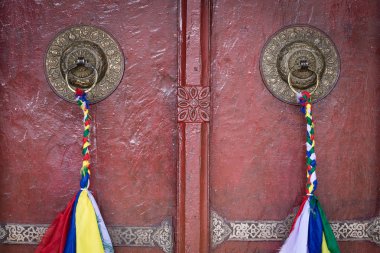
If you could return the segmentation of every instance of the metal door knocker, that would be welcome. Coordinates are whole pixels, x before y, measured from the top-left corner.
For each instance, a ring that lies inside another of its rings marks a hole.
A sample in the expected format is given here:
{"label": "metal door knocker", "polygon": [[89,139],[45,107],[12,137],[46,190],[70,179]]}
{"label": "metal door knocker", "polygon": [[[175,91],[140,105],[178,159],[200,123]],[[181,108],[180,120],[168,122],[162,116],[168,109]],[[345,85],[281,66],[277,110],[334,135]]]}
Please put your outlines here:
{"label": "metal door knocker", "polygon": [[293,104],[297,104],[296,93],[303,91],[307,91],[313,95],[313,102],[317,102],[329,94],[336,84],[339,76],[340,68],[340,59],[336,47],[329,37],[323,32],[316,28],[306,25],[298,25],[283,28],[272,36],[267,42],[262,51],[261,56],[260,68],[262,77],[265,84],[271,93],[279,99],[287,103]]}
{"label": "metal door knocker", "polygon": [[294,71],[292,67],[290,70],[287,78],[287,82],[288,84],[290,89],[296,94],[299,92],[295,89],[303,90],[307,89],[311,87],[315,87],[308,93],[312,94],[318,89],[320,80],[319,81],[319,76],[316,72],[309,69],[307,60],[300,60],[300,68],[295,70]]}
{"label": "metal door knocker", "polygon": [[115,39],[109,34],[103,30],[95,27],[83,25],[69,28],[58,34],[51,43],[47,51],[45,62],[46,74],[49,83],[56,94],[67,101],[75,103],[75,89],[80,88],[86,92],[89,103],[96,103],[106,98],[116,89],[122,78],[124,70],[124,58],[121,50]]}
{"label": "metal door knocker", "polygon": [[98,79],[98,73],[95,67],[88,62],[84,57],[78,57],[77,61],[76,59],[76,64],[65,71],[64,76],[65,74],[65,80],[69,89],[75,92],[75,88],[79,88],[83,90],[87,93],[91,91],[96,84]]}

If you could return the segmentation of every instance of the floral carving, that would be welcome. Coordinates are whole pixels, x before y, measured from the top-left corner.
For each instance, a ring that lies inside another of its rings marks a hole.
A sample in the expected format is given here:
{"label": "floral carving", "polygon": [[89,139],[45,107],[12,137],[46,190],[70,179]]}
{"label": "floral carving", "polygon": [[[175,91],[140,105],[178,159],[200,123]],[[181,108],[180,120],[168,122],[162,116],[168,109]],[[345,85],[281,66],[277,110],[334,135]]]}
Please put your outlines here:
{"label": "floral carving", "polygon": [[212,242],[212,246],[214,247],[219,244],[226,240],[231,233],[232,231],[230,227],[227,224],[224,219],[215,212],[211,212],[211,220],[210,220],[212,231],[211,229],[212,236],[211,234]]}
{"label": "floral carving", "polygon": [[[171,219],[163,220],[160,225],[153,227],[138,227],[116,226],[107,227],[109,232],[114,246],[141,247],[159,247],[164,253],[169,253],[173,252],[173,231]],[[19,244],[34,245],[39,243],[47,229],[49,225],[41,224],[0,224],[0,244]]]}
{"label": "floral carving", "polygon": [[156,243],[165,253],[169,253],[172,252],[173,246],[172,229],[171,222],[167,220],[161,223],[161,225],[156,231],[153,235],[153,239]]}
{"label": "floral carving", "polygon": [[[295,216],[294,214],[289,215],[286,219],[281,221],[259,220],[233,221],[228,221],[213,211],[211,213],[211,232],[212,246],[214,247],[226,241],[272,241],[283,240],[287,237],[293,220]],[[373,242],[380,245],[380,217],[376,217],[372,219],[361,221],[352,220],[340,221],[332,221],[330,224],[337,240],[342,241],[350,241],[365,240]]]}
{"label": "floral carving", "polygon": [[186,87],[178,87],[178,122],[194,122],[196,123],[209,122],[210,118],[210,87],[192,86]]}

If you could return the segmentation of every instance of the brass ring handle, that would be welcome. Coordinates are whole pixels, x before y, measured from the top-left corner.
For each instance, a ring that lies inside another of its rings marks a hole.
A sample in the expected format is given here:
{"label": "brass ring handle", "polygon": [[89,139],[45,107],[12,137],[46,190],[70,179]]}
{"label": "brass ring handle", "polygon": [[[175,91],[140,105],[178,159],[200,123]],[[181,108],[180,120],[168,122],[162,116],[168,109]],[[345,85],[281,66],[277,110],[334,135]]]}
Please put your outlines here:
{"label": "brass ring handle", "polygon": [[[294,89],[292,83],[291,85],[291,81],[292,71],[289,71],[288,78],[288,82],[287,82],[290,88],[295,94],[299,94],[299,92],[298,92]],[[310,92],[309,92],[311,96],[315,91],[316,91],[319,85],[320,81],[319,75],[314,71],[312,71],[316,74],[317,80],[317,82],[315,88]]]}
{"label": "brass ring handle", "polygon": [[[95,75],[95,79],[93,83],[89,88],[85,89],[84,90],[85,93],[87,93],[91,91],[95,86],[97,82],[98,78],[98,72],[94,66],[86,62],[85,65],[85,66],[90,68],[94,71]],[[79,65],[77,64],[73,66],[65,71],[65,79],[64,77],[67,86],[71,91],[75,93],[75,89],[72,88],[69,83],[68,78],[68,73],[73,69]]]}

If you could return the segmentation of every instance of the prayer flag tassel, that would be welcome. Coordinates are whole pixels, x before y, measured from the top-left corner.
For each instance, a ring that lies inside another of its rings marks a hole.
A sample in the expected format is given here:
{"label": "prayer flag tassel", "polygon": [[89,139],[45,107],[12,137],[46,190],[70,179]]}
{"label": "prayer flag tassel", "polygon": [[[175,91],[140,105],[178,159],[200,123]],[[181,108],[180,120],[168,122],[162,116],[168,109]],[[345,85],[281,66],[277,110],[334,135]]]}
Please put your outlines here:
{"label": "prayer flag tassel", "polygon": [[302,93],[297,95],[299,102],[302,107],[302,111],[305,115],[307,126],[306,156],[307,174],[306,195],[294,220],[289,236],[280,250],[280,253],[340,253],[340,251],[332,230],[324,212],[317,198],[314,193],[317,188],[316,165],[315,145],[314,134],[314,125],[312,115],[311,95],[308,92],[304,91]]}
{"label": "prayer flag tassel", "polygon": [[90,118],[88,110],[88,102],[86,98],[86,93],[80,89],[76,89],[76,97],[77,103],[82,110],[84,115],[83,119],[84,127],[82,151],[83,158],[82,167],[80,171],[81,176],[80,185],[80,189],[67,206],[55,219],[48,229],[41,241],[35,252],[40,253],[112,253],[114,252],[111,240],[94,197],[88,189],[90,182],[90,154],[89,149],[90,143],[89,139],[90,135]]}

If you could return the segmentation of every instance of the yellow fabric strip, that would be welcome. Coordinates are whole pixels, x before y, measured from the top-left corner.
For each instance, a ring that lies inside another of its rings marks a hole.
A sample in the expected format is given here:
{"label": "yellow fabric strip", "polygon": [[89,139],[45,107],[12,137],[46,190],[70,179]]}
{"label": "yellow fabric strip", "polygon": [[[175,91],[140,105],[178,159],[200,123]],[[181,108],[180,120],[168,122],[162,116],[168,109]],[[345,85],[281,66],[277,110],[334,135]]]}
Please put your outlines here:
{"label": "yellow fabric strip", "polygon": [[90,164],[91,163],[87,160],[84,160],[82,164],[82,167],[88,167]]}
{"label": "yellow fabric strip", "polygon": [[76,215],[75,219],[76,225],[76,253],[104,253],[104,251],[98,226],[97,222],[96,215],[91,202],[88,196],[87,190],[83,190],[80,195],[78,201],[76,209]]}
{"label": "yellow fabric strip", "polygon": [[327,245],[324,233],[321,235],[323,236],[322,239],[322,253],[330,253],[330,252]]}

